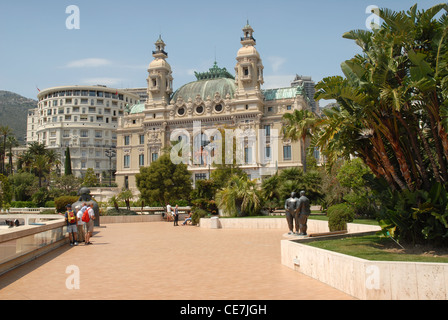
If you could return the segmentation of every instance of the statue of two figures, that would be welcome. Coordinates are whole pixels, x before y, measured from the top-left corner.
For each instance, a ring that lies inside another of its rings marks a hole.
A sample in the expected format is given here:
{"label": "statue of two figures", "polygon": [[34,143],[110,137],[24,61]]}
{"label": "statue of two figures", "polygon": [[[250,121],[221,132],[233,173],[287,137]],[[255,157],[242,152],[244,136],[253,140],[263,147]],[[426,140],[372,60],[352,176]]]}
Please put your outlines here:
{"label": "statue of two figures", "polygon": [[[290,198],[286,199],[285,203],[286,217],[288,223],[289,231],[288,235],[297,234],[295,235],[306,236],[307,234],[307,221],[309,216],[311,212],[310,207],[310,201],[305,195],[305,191],[301,191],[298,199],[293,191]],[[294,225],[295,224],[296,231],[294,234]]]}

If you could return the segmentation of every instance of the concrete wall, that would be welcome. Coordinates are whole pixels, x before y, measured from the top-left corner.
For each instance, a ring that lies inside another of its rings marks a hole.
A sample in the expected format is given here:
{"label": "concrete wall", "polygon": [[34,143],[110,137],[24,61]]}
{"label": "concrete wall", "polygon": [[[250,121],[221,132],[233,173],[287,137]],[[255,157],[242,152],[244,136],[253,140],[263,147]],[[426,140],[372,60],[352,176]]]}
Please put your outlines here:
{"label": "concrete wall", "polygon": [[55,219],[57,220],[48,221],[40,225],[25,225],[0,230],[0,275],[12,269],[52,250],[66,243],[67,243],[66,226],[64,219]]}
{"label": "concrete wall", "polygon": [[387,261],[371,261],[312,247],[298,241],[281,240],[281,256],[282,264],[304,274],[327,284],[359,299],[368,300],[444,300],[448,299],[448,264],[440,263],[399,262]]}
{"label": "concrete wall", "polygon": [[130,223],[147,222],[162,221],[162,219],[161,215],[132,215],[128,216],[101,216],[100,221],[101,221],[101,225],[105,224],[124,223]]}
{"label": "concrete wall", "polygon": [[[285,217],[280,217],[278,218],[219,218],[219,222],[220,228],[229,229],[244,229],[248,228],[261,229],[282,229],[286,232],[289,231],[286,219]],[[322,233],[329,232],[328,223],[327,221],[308,219],[308,233]],[[362,232],[381,229],[377,226],[367,225],[351,223],[347,223],[347,232],[350,233]],[[200,227],[206,228],[210,228],[214,218],[200,218]]]}

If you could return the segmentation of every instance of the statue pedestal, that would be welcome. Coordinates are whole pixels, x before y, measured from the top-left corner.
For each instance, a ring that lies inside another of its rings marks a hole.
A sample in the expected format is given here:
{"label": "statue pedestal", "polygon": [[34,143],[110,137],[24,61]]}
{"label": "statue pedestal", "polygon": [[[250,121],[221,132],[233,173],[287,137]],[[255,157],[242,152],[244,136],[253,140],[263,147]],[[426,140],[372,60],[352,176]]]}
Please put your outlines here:
{"label": "statue pedestal", "polygon": [[283,234],[283,238],[284,237],[288,239],[294,240],[307,238],[310,236],[306,235],[299,235],[294,233],[292,234],[287,233]]}

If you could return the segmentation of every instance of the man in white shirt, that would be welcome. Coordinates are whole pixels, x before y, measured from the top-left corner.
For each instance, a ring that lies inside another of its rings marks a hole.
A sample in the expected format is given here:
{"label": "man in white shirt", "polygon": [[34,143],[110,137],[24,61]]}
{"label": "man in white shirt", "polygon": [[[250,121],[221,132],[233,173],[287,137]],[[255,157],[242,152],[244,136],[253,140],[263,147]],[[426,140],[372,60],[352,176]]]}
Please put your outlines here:
{"label": "man in white shirt", "polygon": [[77,231],[78,238],[78,242],[84,242],[85,240],[85,234],[84,227],[85,223],[82,221],[82,217],[83,213],[86,208],[84,205],[82,209],[79,205],[75,207],[75,209],[77,217],[77,227],[78,233]]}
{"label": "man in white shirt", "polygon": [[169,203],[168,205],[167,203],[167,208],[166,206],[167,212],[167,221],[171,221],[172,215],[172,208]]}

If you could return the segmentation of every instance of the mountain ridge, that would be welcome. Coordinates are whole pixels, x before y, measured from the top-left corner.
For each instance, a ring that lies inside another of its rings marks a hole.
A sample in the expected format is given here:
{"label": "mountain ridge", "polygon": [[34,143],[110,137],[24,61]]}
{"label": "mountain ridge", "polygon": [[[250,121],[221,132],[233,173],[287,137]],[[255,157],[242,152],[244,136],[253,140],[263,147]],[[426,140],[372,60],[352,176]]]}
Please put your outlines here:
{"label": "mountain ridge", "polygon": [[26,140],[27,120],[27,115],[29,110],[37,107],[38,101],[33,99],[27,98],[16,93],[9,91],[4,90],[0,90],[0,126],[7,126],[12,129],[14,135],[20,144],[24,144]]}

